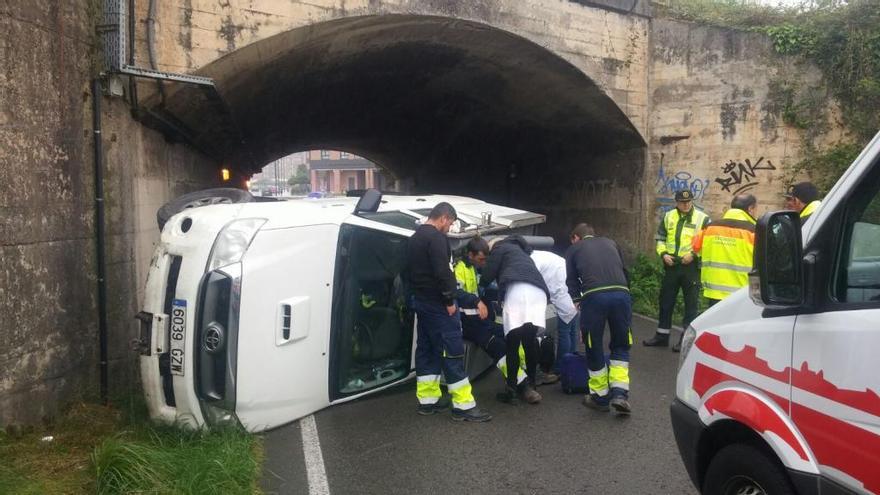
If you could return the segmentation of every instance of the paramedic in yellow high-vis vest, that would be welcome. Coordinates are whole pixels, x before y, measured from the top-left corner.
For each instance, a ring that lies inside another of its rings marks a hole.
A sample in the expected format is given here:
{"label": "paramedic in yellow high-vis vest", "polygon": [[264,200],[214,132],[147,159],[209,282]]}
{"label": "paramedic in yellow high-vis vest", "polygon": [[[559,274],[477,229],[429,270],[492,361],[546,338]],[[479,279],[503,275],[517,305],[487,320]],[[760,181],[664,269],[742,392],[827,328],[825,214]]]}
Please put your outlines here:
{"label": "paramedic in yellow high-vis vest", "polygon": [[748,285],[748,275],[752,268],[753,260],[757,204],[756,197],[748,193],[734,196],[730,209],[726,211],[721,220],[711,223],[694,242],[694,251],[701,256],[701,283],[704,297],[708,299],[710,307],[737,290]]}

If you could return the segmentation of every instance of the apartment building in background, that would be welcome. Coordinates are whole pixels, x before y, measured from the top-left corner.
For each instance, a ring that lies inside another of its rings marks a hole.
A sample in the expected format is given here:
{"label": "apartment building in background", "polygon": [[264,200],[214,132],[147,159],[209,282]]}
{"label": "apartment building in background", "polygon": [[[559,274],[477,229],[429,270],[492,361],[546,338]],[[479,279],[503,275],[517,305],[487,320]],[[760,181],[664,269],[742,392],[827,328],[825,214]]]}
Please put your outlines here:
{"label": "apartment building in background", "polygon": [[374,164],[368,160],[359,156],[344,152],[332,150],[312,150],[308,154],[311,184],[311,190],[323,192],[333,195],[345,194],[349,190],[372,188],[387,190],[393,187],[394,183],[393,179],[387,176]]}

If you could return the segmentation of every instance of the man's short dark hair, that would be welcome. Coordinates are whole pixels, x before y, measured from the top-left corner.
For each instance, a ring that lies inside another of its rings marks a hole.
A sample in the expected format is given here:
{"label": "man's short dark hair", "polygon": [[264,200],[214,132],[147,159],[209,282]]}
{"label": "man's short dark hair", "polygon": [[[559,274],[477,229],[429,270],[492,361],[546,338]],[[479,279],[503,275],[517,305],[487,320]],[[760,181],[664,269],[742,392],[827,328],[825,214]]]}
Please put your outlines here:
{"label": "man's short dark hair", "polygon": [[739,209],[745,211],[752,206],[756,205],[757,201],[756,197],[751,194],[739,194],[734,197],[730,204],[731,208]]}
{"label": "man's short dark hair", "polygon": [[431,211],[428,218],[432,220],[436,220],[443,217],[447,217],[453,221],[457,219],[457,213],[453,206],[446,202],[441,202],[436,205]]}
{"label": "man's short dark hair", "polygon": [[815,185],[810,182],[806,181],[789,186],[784,196],[788,198],[794,197],[806,204],[819,199],[819,193]]}
{"label": "man's short dark hair", "polygon": [[575,226],[572,231],[571,234],[572,237],[577,237],[582,239],[586,237],[591,236],[595,234],[594,228],[590,224],[586,223],[580,223]]}
{"label": "man's short dark hair", "polygon": [[488,254],[490,250],[489,245],[487,241],[481,237],[473,237],[467,244],[467,251],[474,254],[481,253]]}

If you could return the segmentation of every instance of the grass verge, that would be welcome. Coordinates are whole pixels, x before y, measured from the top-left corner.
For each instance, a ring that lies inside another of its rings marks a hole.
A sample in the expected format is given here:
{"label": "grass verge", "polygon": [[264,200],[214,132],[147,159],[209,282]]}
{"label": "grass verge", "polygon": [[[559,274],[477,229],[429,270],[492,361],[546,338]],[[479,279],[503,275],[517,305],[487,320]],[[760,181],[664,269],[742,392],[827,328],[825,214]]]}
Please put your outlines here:
{"label": "grass verge", "polygon": [[215,493],[246,494],[259,493],[258,483],[263,456],[261,439],[234,428],[197,432],[153,425],[143,420],[143,414],[126,414],[115,408],[89,404],[78,404],[49,426],[0,433],[0,494],[100,493],[211,494]]}
{"label": "grass verge", "polygon": [[[633,311],[652,318],[657,318],[659,314],[659,298],[663,275],[663,269],[658,257],[638,254],[634,263],[629,267],[631,296],[633,301]],[[673,313],[673,325],[681,325],[684,312],[683,296],[679,293]],[[698,312],[705,310],[708,306],[701,294],[698,301]]]}

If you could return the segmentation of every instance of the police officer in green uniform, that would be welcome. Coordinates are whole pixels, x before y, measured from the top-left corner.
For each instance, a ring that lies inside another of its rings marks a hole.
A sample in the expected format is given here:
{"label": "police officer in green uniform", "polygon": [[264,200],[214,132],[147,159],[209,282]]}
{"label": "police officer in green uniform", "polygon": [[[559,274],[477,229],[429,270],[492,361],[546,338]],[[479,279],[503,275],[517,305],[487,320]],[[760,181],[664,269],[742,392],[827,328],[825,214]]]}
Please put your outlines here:
{"label": "police officer in green uniform", "polygon": [[[692,243],[696,236],[709,224],[710,220],[707,214],[693,206],[693,193],[689,190],[682,190],[675,193],[676,208],[668,211],[663,215],[656,236],[656,252],[662,258],[664,273],[660,295],[658,325],[655,335],[650,339],[642,341],[645,346],[668,346],[672,322],[672,316],[679,289],[683,292],[685,311],[682,327],[686,328],[697,315],[700,289],[700,270],[699,259],[693,251]],[[674,345],[672,350],[677,351],[678,345]]]}

